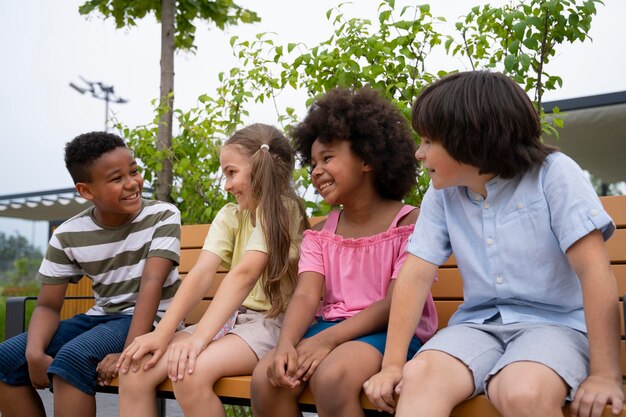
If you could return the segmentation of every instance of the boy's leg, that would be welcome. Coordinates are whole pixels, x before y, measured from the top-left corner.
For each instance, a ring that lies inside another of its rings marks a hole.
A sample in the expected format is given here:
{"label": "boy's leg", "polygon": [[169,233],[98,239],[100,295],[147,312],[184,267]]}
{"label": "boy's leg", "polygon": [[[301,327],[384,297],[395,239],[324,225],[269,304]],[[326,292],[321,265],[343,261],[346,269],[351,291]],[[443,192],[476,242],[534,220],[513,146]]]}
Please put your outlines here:
{"label": "boy's leg", "polygon": [[76,416],[95,416],[95,393],[97,377],[96,367],[101,360],[109,354],[122,352],[132,316],[83,316],[82,319],[90,328],[64,345],[55,356],[49,370],[53,383],[54,391],[54,404],[55,416],[71,417]]}
{"label": "boy's leg", "polygon": [[[167,353],[160,358],[155,366],[146,371],[143,370],[143,366],[152,356],[147,354],[141,361],[140,368],[136,373],[130,370],[125,374],[119,373],[119,417],[133,417],[138,416],[152,417],[157,415],[156,402],[156,387],[167,378]],[[178,342],[190,336],[190,334],[185,332],[177,332],[171,342]]]}
{"label": "boy's leg", "polygon": [[251,391],[251,401],[254,417],[272,417],[276,416],[287,417],[301,417],[302,415],[297,404],[297,399],[307,385],[302,383],[293,389],[276,388],[270,384],[267,375],[268,368],[273,365],[273,351],[261,359],[255,368],[252,376]]}
{"label": "boy's leg", "polygon": [[320,417],[363,416],[364,413],[360,403],[360,394],[364,382],[379,370],[383,357],[380,351],[371,345],[360,341],[351,341],[336,347],[321,363],[310,380],[310,386],[316,401],[317,411]]}
{"label": "boy's leg", "polygon": [[54,417],[68,417],[75,416],[96,417],[96,408],[95,395],[87,394],[69,383],[58,376],[53,376],[54,405]]}
{"label": "boy's leg", "polygon": [[403,367],[403,378],[399,388],[400,393],[395,417],[418,416],[449,416],[452,409],[460,402],[484,391],[483,382],[503,352],[502,343],[489,332],[490,325],[461,324],[447,327],[441,330],[423,346],[419,353]]}
{"label": "boy's leg", "polygon": [[45,416],[45,411],[41,400],[35,389],[31,384],[25,357],[26,337],[26,333],[22,333],[0,344],[0,415],[7,417],[30,416]]}
{"label": "boy's leg", "polygon": [[563,403],[569,389],[562,379],[552,370],[546,366],[535,362],[516,362],[507,366],[491,379],[488,386],[489,399],[504,417],[533,417],[538,415],[548,417],[563,417],[562,410]]}
{"label": "boy's leg", "polygon": [[395,415],[399,417],[406,416],[421,416],[440,417],[449,416],[453,408],[462,401],[470,397],[475,390],[473,376],[468,366],[456,358],[444,352],[435,350],[427,350],[420,353],[403,367],[403,379],[399,387],[400,393]]}
{"label": "boy's leg", "polygon": [[487,392],[490,399],[503,416],[523,416],[527,415],[562,416],[562,407],[565,401],[573,399],[578,386],[588,375],[588,341],[586,335],[568,327],[538,324],[511,324],[503,327],[504,340],[507,344],[506,350],[487,377],[488,381]]}
{"label": "boy's leg", "polygon": [[213,388],[216,381],[223,376],[246,375],[251,374],[258,361],[256,354],[244,340],[234,334],[228,334],[222,338],[209,344],[207,348],[198,355],[193,373],[185,373],[184,379],[173,382],[174,394],[186,417],[204,416],[209,415],[213,417],[221,416],[226,417],[223,406],[218,396],[214,393]]}
{"label": "boy's leg", "polygon": [[0,381],[0,414],[4,417],[45,417],[45,410],[40,397],[32,386],[10,386]]}

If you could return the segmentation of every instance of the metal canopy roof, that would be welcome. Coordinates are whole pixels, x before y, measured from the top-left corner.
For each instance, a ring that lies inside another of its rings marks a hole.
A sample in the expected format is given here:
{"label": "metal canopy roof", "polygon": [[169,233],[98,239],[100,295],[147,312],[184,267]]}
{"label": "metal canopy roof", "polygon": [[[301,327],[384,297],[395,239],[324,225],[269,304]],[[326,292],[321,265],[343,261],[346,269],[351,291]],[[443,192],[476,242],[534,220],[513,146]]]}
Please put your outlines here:
{"label": "metal canopy roof", "polygon": [[546,112],[551,113],[554,106],[560,109],[564,123],[558,139],[552,136],[544,137],[545,143],[556,145],[560,150],[574,159],[581,167],[606,184],[611,183],[626,181],[626,91],[550,102],[545,102],[543,106]]}
{"label": "metal canopy roof", "polygon": [[68,219],[91,205],[88,201],[79,196],[74,188],[65,188],[46,191],[18,194],[0,196],[0,217],[8,217],[39,221],[55,221]]}
{"label": "metal canopy roof", "polygon": [[[62,221],[68,219],[78,213],[91,206],[91,203],[79,196],[74,187],[44,191],[0,196],[0,217],[6,217],[37,221]],[[152,188],[144,187],[143,196],[147,198],[151,198],[152,192]]]}

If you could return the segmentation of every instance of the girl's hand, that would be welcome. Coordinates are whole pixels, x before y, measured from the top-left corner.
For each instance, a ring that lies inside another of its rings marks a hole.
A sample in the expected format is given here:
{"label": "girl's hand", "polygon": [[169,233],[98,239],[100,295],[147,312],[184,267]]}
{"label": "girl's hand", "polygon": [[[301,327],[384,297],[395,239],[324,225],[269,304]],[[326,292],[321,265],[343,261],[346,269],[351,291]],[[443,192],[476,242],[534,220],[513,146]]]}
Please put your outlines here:
{"label": "girl's hand", "polygon": [[204,341],[200,340],[193,335],[178,342],[170,344],[167,350],[168,358],[168,376],[172,381],[183,380],[184,378],[185,372],[192,374],[195,366],[196,358],[209,345]]}
{"label": "girl's hand", "polygon": [[48,377],[47,370],[51,364],[53,360],[53,358],[41,351],[41,355],[31,358],[29,357],[27,361],[29,374],[32,386],[37,389],[42,389],[50,387],[50,381]]}
{"label": "girl's hand", "polygon": [[365,392],[370,401],[376,406],[378,411],[384,411],[393,414],[396,406],[396,401],[394,397],[394,391],[398,395],[402,379],[402,372],[401,368],[389,366],[385,368],[365,382],[363,386]]}
{"label": "girl's hand", "polygon": [[153,367],[163,355],[166,352],[167,346],[171,338],[160,334],[156,330],[149,333],[136,337],[131,344],[126,347],[117,361],[116,368],[122,373],[127,373],[129,369],[136,373],[139,369],[141,360],[146,354],[152,354],[152,357],[144,364],[143,369],[147,370]]}
{"label": "girl's hand", "polygon": [[122,353],[113,353],[106,356],[100,361],[96,368],[97,374],[97,383],[102,386],[109,385],[110,381],[117,376],[118,370],[116,364],[118,360]]}
{"label": "girl's hand", "polygon": [[276,388],[294,388],[301,383],[295,376],[297,368],[298,356],[296,349],[290,344],[283,344],[277,346],[273,354],[273,359],[267,369],[267,374],[270,384]]}
{"label": "girl's hand", "polygon": [[298,368],[295,375],[295,379],[302,379],[302,381],[308,381],[312,376],[320,364],[335,347],[326,341],[321,334],[319,334],[312,337],[304,339],[297,345],[296,349],[298,356]]}

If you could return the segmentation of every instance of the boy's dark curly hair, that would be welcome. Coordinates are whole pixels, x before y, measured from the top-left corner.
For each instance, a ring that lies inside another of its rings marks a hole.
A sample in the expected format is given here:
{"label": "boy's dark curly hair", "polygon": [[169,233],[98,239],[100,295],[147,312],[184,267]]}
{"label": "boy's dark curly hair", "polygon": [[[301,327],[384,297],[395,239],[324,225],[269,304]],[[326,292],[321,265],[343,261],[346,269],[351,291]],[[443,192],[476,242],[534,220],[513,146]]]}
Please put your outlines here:
{"label": "boy's dark curly hair", "polygon": [[123,139],[114,134],[103,132],[89,132],[78,136],[66,144],[65,149],[65,164],[75,184],[79,182],[91,182],[91,168],[94,162],[102,155],[118,147],[127,147]]}
{"label": "boy's dark curly hair", "polygon": [[369,87],[364,87],[356,91],[343,88],[334,88],[317,100],[309,109],[306,118],[293,129],[291,133],[297,151],[303,164],[311,165],[311,148],[314,141],[318,140],[323,143],[329,143],[334,140],[345,140],[349,142],[352,152],[372,167],[375,188],[382,197],[400,201],[416,184],[417,162],[414,156],[416,148],[408,122],[402,115],[398,108]]}

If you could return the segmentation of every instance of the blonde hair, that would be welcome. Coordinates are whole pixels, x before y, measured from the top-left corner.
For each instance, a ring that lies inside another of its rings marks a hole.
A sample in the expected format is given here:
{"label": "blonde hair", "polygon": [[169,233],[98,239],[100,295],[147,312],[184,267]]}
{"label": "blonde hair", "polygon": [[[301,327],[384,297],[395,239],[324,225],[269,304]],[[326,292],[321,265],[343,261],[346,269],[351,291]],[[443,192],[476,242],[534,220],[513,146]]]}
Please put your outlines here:
{"label": "blonde hair", "polygon": [[252,124],[237,131],[225,142],[224,146],[233,145],[251,162],[251,179],[252,191],[259,202],[257,209],[257,224],[261,224],[268,251],[268,261],[264,272],[262,284],[263,290],[271,305],[270,309],[267,313],[267,317],[275,317],[286,309],[287,304],[295,288],[297,276],[297,260],[292,261],[289,256],[291,247],[295,245],[290,228],[290,208],[294,203],[300,212],[301,220],[299,234],[310,227],[303,204],[294,190],[292,177],[295,161],[294,151],[282,133],[275,127],[263,124]]}

